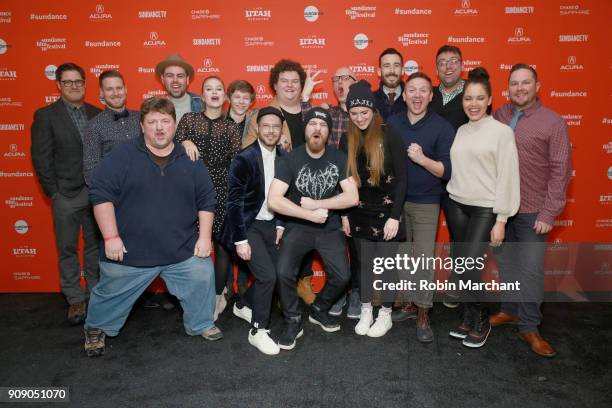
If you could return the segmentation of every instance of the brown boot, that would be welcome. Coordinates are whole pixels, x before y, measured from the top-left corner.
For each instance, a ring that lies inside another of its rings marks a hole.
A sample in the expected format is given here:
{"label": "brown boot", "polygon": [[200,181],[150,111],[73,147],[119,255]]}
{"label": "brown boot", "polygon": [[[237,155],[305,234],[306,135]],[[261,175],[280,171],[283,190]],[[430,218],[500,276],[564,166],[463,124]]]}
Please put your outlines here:
{"label": "brown boot", "polygon": [[555,356],[556,352],[548,342],[542,338],[540,334],[536,332],[519,332],[518,335],[519,338],[524,341],[530,346],[532,351],[537,354],[541,356],[549,358]]}
{"label": "brown boot", "polygon": [[70,304],[69,307],[67,317],[69,322],[73,325],[77,325],[82,323],[85,321],[86,313],[86,305],[85,301],[80,303]]}
{"label": "brown boot", "polygon": [[494,314],[489,317],[490,326],[495,327],[506,324],[516,324],[519,320],[518,316],[513,315],[505,313],[506,312],[499,312]]}
{"label": "brown boot", "polygon": [[430,325],[429,314],[429,308],[424,308],[418,307],[417,319],[416,326],[416,336],[418,341],[422,343],[428,343],[432,342],[434,337],[433,332]]}
{"label": "brown boot", "polygon": [[298,295],[306,304],[311,305],[314,301],[316,296],[312,289],[311,282],[312,276],[306,276],[299,280],[297,284],[297,291]]}

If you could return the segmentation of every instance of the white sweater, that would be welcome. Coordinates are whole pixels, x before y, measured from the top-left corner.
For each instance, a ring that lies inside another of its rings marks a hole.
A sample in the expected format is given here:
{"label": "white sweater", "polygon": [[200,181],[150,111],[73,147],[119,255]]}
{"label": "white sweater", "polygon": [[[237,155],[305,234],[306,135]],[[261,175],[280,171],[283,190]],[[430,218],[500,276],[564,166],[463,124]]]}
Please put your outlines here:
{"label": "white sweater", "polygon": [[506,222],[507,218],[517,213],[520,205],[520,187],[519,162],[513,129],[489,116],[487,116],[476,122],[470,121],[459,128],[450,151],[452,170],[451,178],[447,186],[450,198],[462,204],[490,208],[497,214],[497,221]]}

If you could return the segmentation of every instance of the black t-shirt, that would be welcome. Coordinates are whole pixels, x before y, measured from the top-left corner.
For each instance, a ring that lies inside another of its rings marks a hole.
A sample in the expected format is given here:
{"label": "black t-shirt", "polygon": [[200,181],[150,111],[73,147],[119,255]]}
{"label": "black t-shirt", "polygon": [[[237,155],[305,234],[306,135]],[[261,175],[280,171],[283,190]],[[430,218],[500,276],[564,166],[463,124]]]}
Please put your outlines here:
{"label": "black t-shirt", "polygon": [[[325,153],[320,158],[315,159],[308,155],[305,145],[301,145],[275,162],[275,178],[289,185],[287,196],[293,203],[300,205],[301,197],[307,197],[317,200],[327,199],[336,196],[341,190],[339,183],[347,178],[346,169],[346,156],[342,151],[331,148],[326,148]],[[341,225],[339,216],[336,211],[330,211],[326,223],[322,224],[316,224],[302,219],[290,218],[288,223],[312,226],[327,230],[339,229]]]}
{"label": "black t-shirt", "polygon": [[284,117],[287,122],[288,127],[290,132],[292,147],[294,149],[299,146],[303,145],[305,142],[305,136],[303,120],[301,111],[294,114],[288,112],[281,108]]}

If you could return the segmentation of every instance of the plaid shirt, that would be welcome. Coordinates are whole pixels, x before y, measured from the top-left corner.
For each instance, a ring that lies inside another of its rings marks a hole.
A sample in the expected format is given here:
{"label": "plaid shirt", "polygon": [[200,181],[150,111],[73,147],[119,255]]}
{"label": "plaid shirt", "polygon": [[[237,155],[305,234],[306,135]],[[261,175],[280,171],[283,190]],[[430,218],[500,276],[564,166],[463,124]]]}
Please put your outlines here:
{"label": "plaid shirt", "polygon": [[84,105],[77,107],[62,98],[62,100],[73,123],[77,129],[82,139],[85,134],[86,129],[88,120]]}
{"label": "plaid shirt", "polygon": [[442,96],[442,101],[443,105],[445,105],[452,100],[463,91],[465,82],[464,80],[460,80],[459,84],[455,89],[448,93],[446,91],[443,84],[441,83],[440,82],[439,89]]}
{"label": "plaid shirt", "polygon": [[332,127],[330,135],[329,134],[328,145],[338,148],[342,135],[348,131],[349,121],[349,116],[347,112],[343,110],[340,106],[331,106],[328,110],[332,119]]}

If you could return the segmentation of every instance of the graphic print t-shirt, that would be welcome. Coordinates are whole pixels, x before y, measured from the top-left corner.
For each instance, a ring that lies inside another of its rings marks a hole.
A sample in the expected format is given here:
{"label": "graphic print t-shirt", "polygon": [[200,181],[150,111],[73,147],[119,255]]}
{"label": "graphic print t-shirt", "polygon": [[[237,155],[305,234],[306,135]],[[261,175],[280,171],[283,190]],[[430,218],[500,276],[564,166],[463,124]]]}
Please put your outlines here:
{"label": "graphic print t-shirt", "polygon": [[[317,160],[308,155],[305,145],[301,145],[288,154],[284,155],[282,159],[276,161],[275,178],[289,185],[287,196],[292,202],[299,206],[302,197],[308,197],[312,199],[319,200],[330,198],[341,192],[339,183],[346,178],[346,155],[340,150],[326,148],[325,153]],[[298,224],[318,227],[327,230],[339,229],[341,225],[338,213],[330,210],[326,223],[322,224],[316,224],[302,219],[290,218],[288,223]]]}

